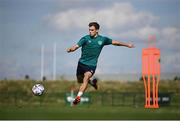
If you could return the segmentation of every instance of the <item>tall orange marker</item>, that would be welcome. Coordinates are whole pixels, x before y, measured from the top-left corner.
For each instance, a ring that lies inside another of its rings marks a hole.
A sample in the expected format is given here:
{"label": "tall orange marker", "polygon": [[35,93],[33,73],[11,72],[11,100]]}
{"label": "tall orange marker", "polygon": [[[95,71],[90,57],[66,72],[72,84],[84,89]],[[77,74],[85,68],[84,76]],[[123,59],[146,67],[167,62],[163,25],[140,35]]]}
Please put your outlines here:
{"label": "tall orange marker", "polygon": [[148,48],[143,48],[142,53],[142,76],[144,81],[145,95],[145,108],[159,108],[158,101],[158,87],[160,79],[160,49],[156,48],[152,43],[153,43],[153,40],[155,45],[155,36],[149,36],[148,39],[150,43]]}

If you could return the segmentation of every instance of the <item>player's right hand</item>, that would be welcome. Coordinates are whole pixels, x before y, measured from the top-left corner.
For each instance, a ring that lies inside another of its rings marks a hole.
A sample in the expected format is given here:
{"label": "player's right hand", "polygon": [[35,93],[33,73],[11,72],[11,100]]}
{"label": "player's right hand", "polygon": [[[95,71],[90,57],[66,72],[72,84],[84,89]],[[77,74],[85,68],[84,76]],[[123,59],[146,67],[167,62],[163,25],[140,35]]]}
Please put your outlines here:
{"label": "player's right hand", "polygon": [[69,54],[71,52],[71,48],[68,48],[67,51]]}

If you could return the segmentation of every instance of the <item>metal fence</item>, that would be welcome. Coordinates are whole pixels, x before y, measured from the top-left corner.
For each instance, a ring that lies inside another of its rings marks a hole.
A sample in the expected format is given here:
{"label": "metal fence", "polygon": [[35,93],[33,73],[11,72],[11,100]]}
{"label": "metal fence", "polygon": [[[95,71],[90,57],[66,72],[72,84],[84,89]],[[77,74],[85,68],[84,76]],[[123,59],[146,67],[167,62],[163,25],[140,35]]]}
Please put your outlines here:
{"label": "metal fence", "polygon": [[[23,105],[53,105],[68,105],[65,100],[66,100],[66,93],[64,92],[46,92],[44,95],[40,96],[35,96],[31,93],[23,92],[7,92],[9,93],[4,92],[0,92],[0,105],[18,105],[16,106]],[[90,103],[89,101],[88,105],[110,106],[136,106],[134,107],[144,106],[144,93],[132,92],[89,92],[88,95],[90,99]],[[175,106],[179,107],[180,105],[180,93],[178,92],[174,92],[172,93],[162,93],[170,96],[169,102],[164,105],[163,104],[159,106]],[[76,94],[75,92],[74,97]]]}
{"label": "metal fence", "polygon": [[[100,100],[102,101],[98,103],[105,106],[133,106],[137,107],[139,106],[143,106],[145,101],[144,94],[145,93],[131,92],[110,92],[112,93],[103,92],[97,96],[92,98],[92,102],[95,103],[98,101],[96,100]],[[159,93],[159,105],[162,106],[168,106],[172,105],[176,106],[180,106],[180,99],[179,97],[180,93],[169,93],[165,92],[167,93]],[[99,99],[97,99],[98,97],[99,95]]]}

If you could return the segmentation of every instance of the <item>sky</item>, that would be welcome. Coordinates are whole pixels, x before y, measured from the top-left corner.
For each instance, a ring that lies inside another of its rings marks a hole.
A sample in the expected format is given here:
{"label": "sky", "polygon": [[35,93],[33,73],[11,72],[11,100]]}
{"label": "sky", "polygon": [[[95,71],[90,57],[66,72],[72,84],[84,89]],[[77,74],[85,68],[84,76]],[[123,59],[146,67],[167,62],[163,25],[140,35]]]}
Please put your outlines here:
{"label": "sky", "polygon": [[97,21],[100,25],[100,35],[106,36],[112,39],[129,43],[129,42],[133,43],[136,47],[132,49],[110,45],[104,47],[98,61],[98,64],[96,72],[98,74],[130,74],[141,73],[141,59],[142,49],[148,47],[148,35],[155,35],[156,39],[155,46],[161,50],[161,73],[180,73],[180,0],[0,0],[0,79],[9,78],[22,78],[27,75],[34,79],[39,79],[41,74],[41,46],[44,45],[44,75],[51,79],[53,75],[53,50],[55,42],[56,44],[56,68],[57,76],[64,75],[75,75],[77,64],[81,54],[81,48],[72,53],[67,53],[66,49],[77,43],[80,38],[88,34],[88,23],[92,21]]}

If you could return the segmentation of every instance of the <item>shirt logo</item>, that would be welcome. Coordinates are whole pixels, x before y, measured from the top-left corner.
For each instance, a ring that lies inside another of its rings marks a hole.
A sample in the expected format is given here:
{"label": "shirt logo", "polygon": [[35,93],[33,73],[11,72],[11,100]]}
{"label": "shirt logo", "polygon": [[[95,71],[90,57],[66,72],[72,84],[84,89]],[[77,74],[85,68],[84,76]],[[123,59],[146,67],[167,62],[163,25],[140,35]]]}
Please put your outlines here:
{"label": "shirt logo", "polygon": [[102,41],[98,41],[98,44],[101,45],[102,45]]}
{"label": "shirt logo", "polygon": [[91,40],[90,40],[87,42],[91,43]]}

